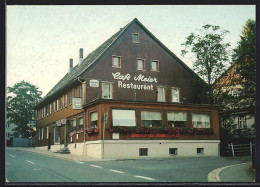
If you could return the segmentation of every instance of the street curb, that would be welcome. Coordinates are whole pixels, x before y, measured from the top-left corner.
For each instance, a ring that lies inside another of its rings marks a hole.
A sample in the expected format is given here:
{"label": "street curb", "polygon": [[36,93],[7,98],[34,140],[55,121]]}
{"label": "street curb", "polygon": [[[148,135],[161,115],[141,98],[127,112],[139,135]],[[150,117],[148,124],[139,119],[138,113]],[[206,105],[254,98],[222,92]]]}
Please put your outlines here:
{"label": "street curb", "polygon": [[220,178],[220,175],[219,175],[221,171],[227,168],[240,165],[245,164],[251,163],[252,162],[247,162],[245,163],[241,163],[232,165],[226,166],[219,168],[216,169],[212,171],[208,174],[208,182],[222,182]]}

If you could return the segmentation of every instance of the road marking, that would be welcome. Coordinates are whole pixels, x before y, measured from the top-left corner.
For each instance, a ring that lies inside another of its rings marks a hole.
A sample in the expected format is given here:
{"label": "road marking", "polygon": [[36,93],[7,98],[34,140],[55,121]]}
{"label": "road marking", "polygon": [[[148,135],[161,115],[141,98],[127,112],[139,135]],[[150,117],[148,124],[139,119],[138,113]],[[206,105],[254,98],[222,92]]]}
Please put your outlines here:
{"label": "road marking", "polygon": [[155,180],[155,179],[147,177],[141,176],[133,176],[135,177],[149,180]]}
{"label": "road marking", "polygon": [[75,162],[80,164],[84,164],[84,162],[76,161]]}
{"label": "road marking", "polygon": [[25,160],[28,162],[32,164],[37,164],[33,162],[31,162],[33,161]]}
{"label": "road marking", "polygon": [[98,168],[103,168],[100,166],[94,165],[90,165],[90,166]]}
{"label": "road marking", "polygon": [[13,157],[14,157],[16,156],[10,155],[8,156]]}
{"label": "road marking", "polygon": [[6,177],[6,182],[10,182],[9,181]]}
{"label": "road marking", "polygon": [[40,169],[32,169],[35,170],[42,170]]}
{"label": "road marking", "polygon": [[112,170],[112,168],[110,171],[118,173],[126,173],[121,171],[116,170]]}

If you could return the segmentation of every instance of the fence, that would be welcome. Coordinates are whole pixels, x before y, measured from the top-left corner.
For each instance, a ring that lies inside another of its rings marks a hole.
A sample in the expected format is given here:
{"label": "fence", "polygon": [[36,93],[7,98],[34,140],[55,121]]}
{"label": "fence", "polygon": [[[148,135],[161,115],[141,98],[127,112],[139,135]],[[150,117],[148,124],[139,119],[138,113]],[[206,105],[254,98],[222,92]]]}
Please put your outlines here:
{"label": "fence", "polygon": [[35,139],[28,138],[12,137],[10,140],[10,146],[17,147],[34,147],[35,145]]}
{"label": "fence", "polygon": [[251,141],[249,144],[234,144],[232,143],[228,144],[228,148],[232,153],[233,158],[235,156],[239,156],[252,155],[253,149],[252,151],[254,144],[253,145]]}

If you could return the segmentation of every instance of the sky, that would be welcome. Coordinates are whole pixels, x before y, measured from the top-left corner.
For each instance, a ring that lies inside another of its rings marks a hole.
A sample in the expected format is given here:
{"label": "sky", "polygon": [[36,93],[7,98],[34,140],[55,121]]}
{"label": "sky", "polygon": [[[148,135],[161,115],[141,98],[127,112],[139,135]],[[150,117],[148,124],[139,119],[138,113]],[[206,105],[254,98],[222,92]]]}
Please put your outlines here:
{"label": "sky", "polygon": [[186,37],[197,29],[199,29],[206,24],[217,25],[229,32],[224,41],[231,43],[231,49],[236,47],[239,40],[242,29],[248,19],[255,19],[255,5],[124,5],[126,6],[118,5],[8,5],[6,8],[6,86],[11,86],[23,80],[37,86],[42,93],[43,98],[69,70],[69,59],[72,58],[74,67],[79,61],[79,49],[83,47],[83,51],[84,58],[109,38],[121,28],[136,18],[158,39],[170,50],[187,65],[192,69],[192,63],[190,57],[181,57],[181,50],[185,48],[181,44],[186,41]]}

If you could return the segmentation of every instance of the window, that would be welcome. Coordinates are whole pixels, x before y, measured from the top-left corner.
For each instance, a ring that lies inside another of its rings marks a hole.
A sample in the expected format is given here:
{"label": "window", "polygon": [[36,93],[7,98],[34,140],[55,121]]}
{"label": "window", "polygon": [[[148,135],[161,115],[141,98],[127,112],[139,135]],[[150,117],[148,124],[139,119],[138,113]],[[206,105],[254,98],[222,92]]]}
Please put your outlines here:
{"label": "window", "polygon": [[98,112],[96,111],[92,112],[90,114],[90,125],[88,126],[93,127],[94,127],[98,125],[97,122],[98,124]]}
{"label": "window", "polygon": [[152,61],[151,64],[151,70],[154,71],[159,71],[159,62],[157,61]]}
{"label": "window", "polygon": [[162,123],[162,114],[161,112],[147,111],[141,111],[141,120],[142,120],[141,122],[142,126],[149,127],[161,127]]}
{"label": "window", "polygon": [[119,68],[121,68],[121,57],[116,56],[112,56],[112,67]]}
{"label": "window", "polygon": [[103,82],[102,85],[102,98],[107,99],[112,99],[112,83],[107,82]]}
{"label": "window", "polygon": [[157,87],[157,101],[161,102],[165,102],[165,88],[163,87]]}
{"label": "window", "polygon": [[74,88],[74,97],[77,97],[77,88],[78,87]]}
{"label": "window", "polygon": [[61,110],[63,106],[62,97],[60,99],[60,108]]}
{"label": "window", "polygon": [[172,88],[172,102],[179,102],[179,97],[180,93],[179,95],[180,89],[178,88]]}
{"label": "window", "polygon": [[148,148],[139,148],[139,156],[148,156]]}
{"label": "window", "polygon": [[82,98],[82,85],[80,85],[79,89],[80,87],[80,96],[78,96]]}
{"label": "window", "polygon": [[59,100],[57,98],[56,105],[56,111],[60,110],[59,109]]}
{"label": "window", "polygon": [[114,109],[112,110],[113,126],[136,126],[136,121],[135,110],[122,110]]}
{"label": "window", "polygon": [[69,93],[69,97],[70,99],[69,104],[72,104],[72,90],[71,89]]}
{"label": "window", "polygon": [[237,97],[238,95],[238,89],[233,89],[231,92],[232,96]]}
{"label": "window", "polygon": [[54,130],[54,144],[60,144],[60,128],[59,127],[55,127]]}
{"label": "window", "polygon": [[172,155],[177,155],[178,153],[178,149],[176,148],[169,148],[169,154]]}
{"label": "window", "polygon": [[133,42],[138,43],[139,43],[139,34],[135,33],[133,35]]}
{"label": "window", "polygon": [[38,140],[42,139],[41,138],[41,129],[39,129],[38,132]]}
{"label": "window", "polygon": [[187,113],[185,112],[169,112],[167,113],[168,125],[170,127],[186,127],[187,123]]}
{"label": "window", "polygon": [[46,129],[46,139],[50,138],[49,137],[49,126],[47,126]]}
{"label": "window", "polygon": [[44,130],[45,129],[41,128],[41,139],[43,139],[43,136]]}
{"label": "window", "polygon": [[137,70],[144,70],[145,68],[145,60],[141,59],[137,59]]}
{"label": "window", "polygon": [[197,148],[197,155],[203,155],[204,153],[204,148]]}
{"label": "window", "polygon": [[76,120],[74,119],[72,120],[71,121],[71,132],[76,131]]}
{"label": "window", "polygon": [[65,94],[64,103],[65,108],[66,107],[68,103],[67,101],[68,99],[67,93]]}
{"label": "window", "polygon": [[210,118],[209,114],[194,114],[193,112],[192,117],[192,124],[194,128],[210,128]]}
{"label": "window", "polygon": [[78,130],[82,130],[83,128],[83,117],[79,117],[81,118],[78,118]]}
{"label": "window", "polygon": [[238,119],[238,128],[245,128],[246,126],[246,120],[245,116],[239,116]]}
{"label": "window", "polygon": [[53,105],[53,112],[57,111],[55,109],[55,107],[56,105],[54,100]]}
{"label": "window", "polygon": [[52,112],[52,104],[50,104],[49,107],[49,114],[53,113]]}

